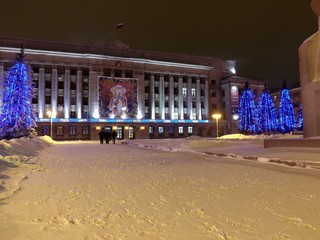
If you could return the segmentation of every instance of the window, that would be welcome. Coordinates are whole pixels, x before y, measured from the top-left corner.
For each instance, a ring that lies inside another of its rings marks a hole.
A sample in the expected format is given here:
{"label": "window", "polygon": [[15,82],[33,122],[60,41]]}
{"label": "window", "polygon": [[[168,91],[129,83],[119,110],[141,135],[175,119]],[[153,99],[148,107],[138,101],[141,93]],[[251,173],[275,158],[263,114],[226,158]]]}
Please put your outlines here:
{"label": "window", "polygon": [[192,88],[191,91],[192,96],[195,96],[196,94],[196,89],[194,88]]}
{"label": "window", "polygon": [[179,126],[178,128],[178,132],[179,134],[183,134],[184,131],[183,126]]}
{"label": "window", "polygon": [[169,126],[169,127],[168,131],[170,136],[173,136],[174,134],[174,126]]}
{"label": "window", "polygon": [[111,69],[107,68],[105,69],[103,69],[103,75],[109,77],[111,76]]}
{"label": "window", "polygon": [[128,131],[128,135],[129,139],[133,139],[134,137],[134,128],[133,127],[129,127]]}
{"label": "window", "polygon": [[211,84],[214,85],[216,84],[216,80],[211,80]]}
{"label": "window", "polygon": [[159,87],[155,87],[154,90],[155,94],[159,94]]}
{"label": "window", "polygon": [[188,134],[191,135],[193,134],[193,127],[192,126],[188,126]]}
{"label": "window", "polygon": [[82,129],[82,135],[85,136],[89,135],[89,127],[87,126],[83,126]]}
{"label": "window", "polygon": [[38,104],[38,96],[34,96],[32,99],[32,104]]}
{"label": "window", "polygon": [[160,135],[164,135],[164,127],[163,126],[159,126],[158,129],[158,134]]}
{"label": "window", "polygon": [[83,82],[83,90],[89,90],[89,86],[88,82]]}
{"label": "window", "polygon": [[186,96],[187,94],[187,88],[182,88],[182,92],[183,96]]}
{"label": "window", "polygon": [[133,71],[131,71],[127,70],[126,72],[125,70],[125,77],[128,78],[132,78],[133,76]]}
{"label": "window", "polygon": [[34,88],[38,88],[38,84],[40,82],[37,80],[33,80],[33,84]]}
{"label": "window", "polygon": [[64,103],[64,98],[61,96],[59,96],[58,99],[58,103],[59,105],[63,105]]}
{"label": "window", "polygon": [[76,118],[76,112],[75,111],[71,111],[70,116],[70,118]]}
{"label": "window", "polygon": [[154,127],[149,127],[149,134],[152,135],[154,134]]}
{"label": "window", "polygon": [[45,88],[50,89],[51,89],[51,81],[45,81]]}
{"label": "window", "polygon": [[51,104],[51,96],[45,96],[45,104]]}
{"label": "window", "polygon": [[70,101],[71,106],[72,105],[76,105],[76,97],[75,96],[71,96]]}
{"label": "window", "polygon": [[122,73],[123,72],[119,69],[115,69],[114,72],[114,76],[117,77],[121,77]]}
{"label": "window", "polygon": [[64,82],[62,81],[58,81],[58,89],[64,89]]}
{"label": "window", "polygon": [[123,127],[117,127],[117,139],[123,139]]}
{"label": "window", "polygon": [[72,81],[71,83],[70,81],[70,89],[72,90],[76,90],[76,82]]}
{"label": "window", "polygon": [[57,129],[57,135],[61,135],[59,136],[63,135],[63,127],[62,126],[58,126]]}
{"label": "window", "polygon": [[83,97],[82,102],[83,105],[88,105],[88,98],[87,97]]}
{"label": "window", "polygon": [[50,127],[48,126],[44,126],[43,131],[44,135],[49,135],[50,133]]}
{"label": "window", "polygon": [[74,126],[70,126],[69,129],[69,135],[72,136],[76,135],[76,127]]}

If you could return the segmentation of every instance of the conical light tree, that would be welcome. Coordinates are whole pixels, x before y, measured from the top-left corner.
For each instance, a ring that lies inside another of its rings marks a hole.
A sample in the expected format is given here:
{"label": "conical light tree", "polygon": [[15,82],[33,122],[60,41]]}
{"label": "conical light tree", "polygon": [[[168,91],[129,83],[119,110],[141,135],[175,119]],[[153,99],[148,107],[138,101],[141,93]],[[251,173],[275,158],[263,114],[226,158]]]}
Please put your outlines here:
{"label": "conical light tree", "polygon": [[7,74],[5,78],[3,89],[3,104],[0,119],[0,139],[10,139],[24,137],[31,137],[36,135],[35,126],[36,128],[35,117],[32,108],[33,87],[32,83],[30,67],[25,63],[24,58],[24,50],[22,49],[12,67],[8,69]]}
{"label": "conical light tree", "polygon": [[278,126],[277,113],[277,111],[272,98],[267,88],[266,84],[265,83],[265,88],[261,95],[260,96],[258,105],[259,125],[261,129],[262,132],[267,132],[270,134],[271,131],[276,131]]}
{"label": "conical light tree", "polygon": [[241,132],[248,133],[255,133],[259,132],[259,128],[257,124],[257,113],[254,101],[254,96],[252,92],[249,87],[249,83],[247,82],[246,82],[244,91],[240,99],[239,108],[239,114],[238,127]]}
{"label": "conical light tree", "polygon": [[303,129],[303,117],[302,110],[303,112],[302,108],[302,104],[300,104],[299,115],[299,119],[298,128],[301,132]]}
{"label": "conical light tree", "polygon": [[284,133],[286,133],[290,132],[295,129],[296,123],[296,119],[292,102],[290,94],[286,84],[286,83],[285,79],[283,85],[281,92],[280,98],[279,115],[279,119],[280,131]]}

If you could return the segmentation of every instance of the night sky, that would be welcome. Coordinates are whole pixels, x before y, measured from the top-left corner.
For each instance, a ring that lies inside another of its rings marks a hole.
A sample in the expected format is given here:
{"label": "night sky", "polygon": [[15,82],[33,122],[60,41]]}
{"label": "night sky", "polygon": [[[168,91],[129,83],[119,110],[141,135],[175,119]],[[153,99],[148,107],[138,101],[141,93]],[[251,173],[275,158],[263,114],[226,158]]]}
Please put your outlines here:
{"label": "night sky", "polygon": [[[298,49],[302,42],[317,31],[317,17],[310,8],[311,0],[146,0],[57,0],[53,1],[37,0],[12,0],[1,2],[0,25],[0,36],[43,40],[101,46],[110,41],[118,39],[124,42],[134,49],[169,52],[214,57],[237,61],[237,74],[265,80],[270,83],[269,86],[280,86],[284,78],[289,83],[299,82]],[[124,27],[117,31],[115,26],[119,23],[124,23]]]}

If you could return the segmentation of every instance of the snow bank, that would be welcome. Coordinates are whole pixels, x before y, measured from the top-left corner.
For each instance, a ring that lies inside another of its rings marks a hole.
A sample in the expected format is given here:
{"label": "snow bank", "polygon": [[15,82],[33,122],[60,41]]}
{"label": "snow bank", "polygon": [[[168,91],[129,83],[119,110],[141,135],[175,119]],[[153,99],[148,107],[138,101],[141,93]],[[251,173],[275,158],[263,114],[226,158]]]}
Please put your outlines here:
{"label": "snow bank", "polygon": [[8,140],[4,140],[0,141],[0,160],[3,159],[13,159],[15,163],[16,162],[20,161],[18,160],[24,161],[24,160],[33,156],[36,156],[37,152],[38,152],[46,147],[48,147],[51,143],[55,142],[48,136],[44,136],[42,137],[28,138],[24,138]]}
{"label": "snow bank", "polygon": [[258,139],[284,139],[299,138],[303,138],[303,135],[284,134],[275,134],[267,135],[261,134],[257,135],[253,135],[235,134],[228,134],[230,135],[225,135],[218,138],[221,139]]}

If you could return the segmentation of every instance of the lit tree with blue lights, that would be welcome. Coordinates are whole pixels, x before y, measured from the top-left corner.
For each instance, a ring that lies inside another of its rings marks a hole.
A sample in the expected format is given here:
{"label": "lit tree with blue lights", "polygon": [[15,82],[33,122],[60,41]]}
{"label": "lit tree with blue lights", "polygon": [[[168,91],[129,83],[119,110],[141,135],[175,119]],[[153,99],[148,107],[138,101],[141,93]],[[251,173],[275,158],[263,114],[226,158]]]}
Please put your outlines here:
{"label": "lit tree with blue lights", "polygon": [[258,105],[259,125],[261,129],[262,132],[268,132],[270,135],[270,131],[275,131],[277,130],[278,122],[277,111],[272,98],[267,88],[266,84],[265,83],[265,88],[261,95],[260,96]]}
{"label": "lit tree with blue lights", "polygon": [[280,98],[279,115],[279,119],[280,131],[284,133],[292,132],[291,131],[295,129],[296,123],[296,118],[294,112],[294,110],[290,94],[288,89],[286,85],[286,81],[284,81],[283,86],[281,92]]}
{"label": "lit tree with blue lights", "polygon": [[244,91],[240,99],[239,108],[239,114],[238,127],[241,132],[246,133],[255,133],[259,132],[259,128],[257,124],[257,113],[254,101],[254,96],[252,92],[249,87],[249,83],[247,82],[246,82]]}
{"label": "lit tree with blue lights", "polygon": [[24,50],[22,49],[12,67],[8,69],[7,74],[5,78],[3,89],[3,103],[1,115],[0,120],[0,139],[10,139],[24,137],[32,137],[36,135],[35,126],[36,128],[35,117],[32,108],[33,87],[32,83],[30,67],[24,62]]}
{"label": "lit tree with blue lights", "polygon": [[299,119],[298,128],[301,132],[303,129],[303,121],[302,108],[302,104],[300,104],[299,115]]}

